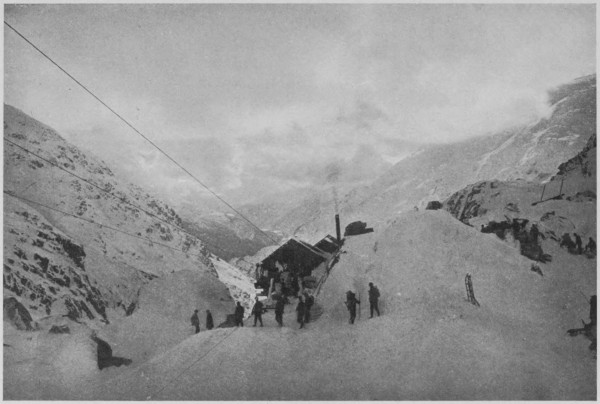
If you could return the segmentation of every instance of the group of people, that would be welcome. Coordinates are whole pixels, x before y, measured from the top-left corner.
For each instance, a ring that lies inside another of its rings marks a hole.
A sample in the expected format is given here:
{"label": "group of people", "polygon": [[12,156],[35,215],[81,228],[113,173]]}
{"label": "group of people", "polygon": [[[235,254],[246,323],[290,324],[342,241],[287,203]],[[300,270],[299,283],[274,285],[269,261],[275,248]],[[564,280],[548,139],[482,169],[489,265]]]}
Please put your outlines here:
{"label": "group of people", "polygon": [[[368,293],[369,294],[370,312],[370,319],[373,315],[376,311],[378,318],[380,315],[378,304],[380,295],[378,288],[370,281]],[[346,300],[345,304],[350,314],[349,323],[353,325],[356,318],[356,311],[357,305],[360,305],[360,300],[357,298],[355,293],[349,290],[346,294]]]}
{"label": "group of people", "polygon": [[[310,310],[314,303],[314,297],[306,292],[298,296],[298,304],[296,308],[297,316],[297,320],[300,324],[300,328],[304,328],[304,324],[310,322]],[[253,307],[251,313],[254,317],[254,326],[255,328],[259,323],[261,328],[264,326],[262,316],[267,310],[264,305],[257,296]],[[279,326],[283,328],[283,317],[285,304],[287,300],[283,294],[276,302],[274,310],[275,314],[275,319]],[[236,326],[244,326],[243,322],[245,310],[241,303],[237,301],[234,317]]]}
{"label": "group of people", "polygon": [[[200,323],[198,315],[198,311],[197,308],[191,318],[191,323],[193,324],[191,325],[195,327],[195,333],[199,333],[200,329]],[[206,313],[206,330],[210,330],[214,328],[214,324],[213,319],[211,312],[207,308]]]}
{"label": "group of people", "polygon": [[587,253],[595,255],[596,253],[596,244],[595,240],[590,236],[588,242],[584,249],[581,236],[576,233],[573,233],[575,240],[574,242],[568,233],[564,233],[561,240],[560,247],[566,246],[569,251],[573,253],[580,254]]}
{"label": "group of people", "polygon": [[[311,309],[314,304],[314,297],[307,292],[298,295],[298,302],[296,308],[296,318],[301,327],[298,328],[304,328],[305,324],[310,322],[311,318]],[[379,289],[370,282],[369,287],[370,319],[376,312],[379,317],[380,315],[378,304],[380,295]],[[346,295],[346,306],[350,313],[349,323],[353,325],[356,317],[356,305],[360,305],[360,301],[352,291],[348,291]],[[264,305],[257,296],[253,307],[251,313],[254,317],[254,328],[259,324],[263,328],[263,323],[262,316],[267,310]],[[276,302],[274,310],[275,314],[275,319],[279,326],[283,328],[283,317],[286,300],[285,295],[282,295]],[[237,301],[234,316],[235,325],[243,327],[245,310],[239,301]],[[191,317],[191,322],[194,327],[197,334],[200,330],[200,323],[197,309]],[[210,310],[206,310],[206,329],[210,330],[214,328],[213,318]]]}
{"label": "group of people", "polygon": [[[300,325],[300,328],[304,328],[304,324],[310,322],[310,311],[314,303],[314,297],[306,292],[298,296],[298,303],[296,309],[297,317],[297,321]],[[261,327],[263,326],[262,315],[266,312],[266,308],[264,308],[264,304],[256,297],[255,305],[252,310],[252,313],[254,317],[254,325],[255,327],[259,322]],[[283,317],[286,299],[283,294],[279,299],[276,300],[275,309],[275,319],[279,326],[279,327],[283,327]]]}

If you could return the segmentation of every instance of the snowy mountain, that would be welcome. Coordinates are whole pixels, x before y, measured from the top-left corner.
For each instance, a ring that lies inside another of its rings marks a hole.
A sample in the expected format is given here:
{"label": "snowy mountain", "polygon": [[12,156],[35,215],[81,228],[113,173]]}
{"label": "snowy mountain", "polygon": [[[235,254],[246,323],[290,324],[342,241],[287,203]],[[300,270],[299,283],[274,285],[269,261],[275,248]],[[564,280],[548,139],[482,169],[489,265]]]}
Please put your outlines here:
{"label": "snowy mountain", "polygon": [[[596,166],[595,113],[589,108],[596,78],[585,78],[552,92],[553,114],[535,125],[457,144],[430,147],[403,160],[373,183],[337,195],[343,225],[353,219],[364,220],[375,232],[346,238],[338,261],[325,277],[315,301],[321,316],[299,330],[295,310],[295,297],[286,307],[281,329],[269,311],[263,317],[266,326],[206,329],[204,310],[211,309],[216,325],[226,322],[235,300],[242,301],[248,315],[255,293],[252,279],[234,266],[207,253],[203,245],[190,243],[180,232],[152,227],[152,221],[83,185],[77,190],[65,172],[38,164],[21,150],[5,144],[5,188],[23,199],[5,195],[5,296],[14,297],[30,309],[37,329],[27,330],[28,319],[13,302],[5,303],[4,344],[4,395],[5,399],[111,400],[596,400],[596,360],[585,337],[569,337],[567,330],[577,328],[590,312],[588,297],[597,292],[596,254],[580,254],[573,248],[559,245],[564,233],[596,238]],[[101,163],[68,148],[51,130],[6,106],[5,137],[39,153],[46,153],[84,176],[93,174],[138,203],[175,221],[179,217],[173,210],[132,187],[119,184]],[[307,235],[307,242],[335,230],[329,185],[268,225]],[[110,324],[90,323],[97,337],[111,344],[115,357],[131,359],[131,365],[99,370],[94,359],[98,349],[90,340],[90,328],[81,323],[87,315],[83,302],[96,319],[105,312]],[[26,198],[68,211],[69,207],[86,207],[73,213],[106,224],[102,229],[22,200]],[[379,286],[381,316],[369,319],[367,283]],[[356,324],[349,324],[345,298],[347,290],[355,291],[361,303]],[[126,231],[137,231],[151,238],[153,243],[110,232],[109,226]],[[412,210],[432,198],[443,201],[444,210]],[[193,308],[200,310],[201,332],[195,335],[189,320]],[[470,274],[478,306],[466,299],[465,275]],[[49,333],[49,327],[57,324],[71,329],[68,334]],[[264,257],[276,246],[265,246],[252,259]],[[159,243],[187,250],[187,254],[165,249]]]}
{"label": "snowy mountain", "polygon": [[[88,322],[92,326],[114,321],[135,312],[140,306],[144,288],[181,271],[187,271],[200,277],[213,289],[223,288],[206,247],[195,237],[181,230],[184,222],[173,209],[134,185],[121,182],[104,163],[70,145],[53,130],[12,107],[4,105],[5,142],[4,147],[4,297],[14,296],[30,311],[35,320],[48,316],[69,316],[72,320]],[[216,303],[230,296],[216,296],[204,302]],[[185,313],[186,321],[193,307],[188,307]]]}
{"label": "snowy mountain", "polygon": [[[266,246],[273,245],[282,238],[275,232],[263,230],[266,234],[261,233],[246,221],[235,214],[230,214],[214,213],[209,215],[199,216],[194,216],[188,211],[182,212],[183,218],[182,227],[189,233],[204,241],[207,250],[218,257],[228,260],[237,257],[241,257],[249,255],[253,255],[258,251]],[[189,216],[189,220],[185,218]]]}
{"label": "snowy mountain", "polygon": [[[194,335],[166,349],[150,351],[151,358],[138,365],[98,371],[89,364],[89,348],[83,347],[71,355],[85,365],[80,373],[41,373],[50,367],[43,362],[63,354],[44,353],[12,366],[18,370],[5,375],[5,398],[39,398],[43,387],[46,399],[162,400],[583,400],[596,399],[596,363],[584,338],[571,338],[564,332],[588,316],[589,307],[580,294],[588,296],[596,291],[595,260],[572,256],[557,247],[542,276],[529,270],[532,261],[522,256],[518,250],[495,237],[464,225],[444,211],[405,212],[381,231],[347,239],[339,263],[333,268],[316,302],[324,308],[323,317],[298,330],[293,306],[286,306],[282,328],[277,327],[271,313],[264,315],[265,327],[219,329]],[[362,301],[359,317],[354,325],[349,325],[344,300],[346,290],[355,290]],[[381,291],[381,317],[368,318],[367,282],[374,282]],[[5,340],[13,349],[34,350],[35,344],[22,337],[24,332],[13,331]],[[466,273],[471,273],[479,308],[466,300],[464,280]],[[20,389],[26,373],[28,377],[40,374],[39,389]],[[36,346],[48,346],[51,335],[40,335]],[[11,364],[17,359],[16,355],[5,357]]]}
{"label": "snowy mountain", "polygon": [[[343,226],[353,221],[361,220],[377,226],[383,225],[399,213],[416,207],[424,208],[428,201],[445,199],[457,190],[478,181],[489,180],[514,180],[518,179],[544,181],[556,174],[558,165],[575,156],[584,146],[596,129],[596,76],[590,75],[549,91],[548,99],[552,112],[549,116],[527,126],[510,129],[494,135],[479,137],[456,143],[424,147],[398,163],[370,184],[356,187],[350,190],[338,189],[336,199],[330,189],[306,196],[292,208],[282,208],[279,214],[272,214],[278,210],[273,208],[269,217],[262,216],[264,225],[307,238],[316,238],[332,232],[334,214],[339,212]],[[260,206],[248,206],[245,211],[253,218],[259,219],[257,212],[261,211]]]}

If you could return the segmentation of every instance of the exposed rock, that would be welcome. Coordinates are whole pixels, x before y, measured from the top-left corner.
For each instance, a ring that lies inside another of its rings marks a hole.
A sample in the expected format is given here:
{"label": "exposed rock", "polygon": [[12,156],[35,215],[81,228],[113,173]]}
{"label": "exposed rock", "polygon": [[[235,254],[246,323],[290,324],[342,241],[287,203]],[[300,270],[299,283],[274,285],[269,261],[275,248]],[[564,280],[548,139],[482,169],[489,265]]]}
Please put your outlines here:
{"label": "exposed rock", "polygon": [[590,190],[586,190],[581,192],[577,192],[574,196],[568,196],[565,200],[578,202],[591,201],[595,201],[597,198],[596,193]]}
{"label": "exposed rock", "polygon": [[33,320],[28,310],[14,297],[4,299],[4,308],[3,313],[5,322],[7,320],[11,322],[17,329],[22,330],[31,331],[35,329],[36,325]]}
{"label": "exposed rock", "polygon": [[112,349],[109,344],[105,341],[99,338],[95,335],[92,335],[92,339],[97,343],[97,354],[98,368],[101,369],[112,366],[120,367],[122,365],[128,365],[133,362],[129,359],[120,357],[116,357],[112,356]]}
{"label": "exposed rock", "polygon": [[59,326],[55,325],[54,325],[50,328],[49,333],[56,334],[70,334],[70,330],[68,326],[64,325]]}
{"label": "exposed rock", "polygon": [[442,208],[442,204],[438,201],[429,201],[426,206],[426,210],[437,210]]}

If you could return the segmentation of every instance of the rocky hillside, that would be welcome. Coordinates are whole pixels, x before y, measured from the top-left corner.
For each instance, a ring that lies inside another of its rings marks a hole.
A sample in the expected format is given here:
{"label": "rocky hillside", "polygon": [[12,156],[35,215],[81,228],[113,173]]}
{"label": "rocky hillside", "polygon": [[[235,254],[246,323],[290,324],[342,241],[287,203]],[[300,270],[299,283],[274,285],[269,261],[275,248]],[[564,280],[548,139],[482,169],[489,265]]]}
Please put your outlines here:
{"label": "rocky hillside", "polygon": [[[423,208],[429,200],[444,200],[457,190],[478,181],[491,180],[515,180],[544,181],[556,174],[558,166],[576,155],[584,146],[596,129],[596,77],[592,74],[550,91],[548,101],[552,108],[551,115],[525,127],[514,128],[491,136],[478,137],[457,143],[426,147],[401,161],[369,185],[338,193],[339,197],[337,212],[332,194],[329,190],[315,195],[308,195],[292,209],[287,209],[280,214],[262,218],[267,226],[305,237],[317,237],[331,232],[334,213],[340,213],[343,225],[359,219],[379,227],[399,213],[416,207]],[[250,215],[261,210],[250,206],[247,211]]]}
{"label": "rocky hillside", "polygon": [[4,105],[4,288],[5,296],[14,296],[30,310],[34,319],[50,315],[66,315],[78,321],[105,322],[134,311],[139,303],[140,290],[148,282],[174,272],[184,270],[207,273],[219,283],[207,250],[197,238],[177,229],[184,223],[173,209],[136,186],[120,182],[106,165],[69,144],[53,130],[12,107]]}
{"label": "rocky hillside", "polygon": [[[501,238],[519,245],[523,254],[537,261],[544,262],[552,257],[543,257],[543,251],[549,249],[551,244],[560,246],[563,242],[563,236],[567,233],[572,241],[576,241],[575,233],[581,236],[583,248],[591,237],[596,241],[596,137],[594,133],[589,139],[582,151],[557,168],[558,173],[549,181],[544,183],[523,180],[509,181],[483,181],[469,186],[451,195],[443,204],[444,208],[459,220],[483,232],[494,233]],[[566,245],[567,249],[573,254],[582,254],[578,249]]]}

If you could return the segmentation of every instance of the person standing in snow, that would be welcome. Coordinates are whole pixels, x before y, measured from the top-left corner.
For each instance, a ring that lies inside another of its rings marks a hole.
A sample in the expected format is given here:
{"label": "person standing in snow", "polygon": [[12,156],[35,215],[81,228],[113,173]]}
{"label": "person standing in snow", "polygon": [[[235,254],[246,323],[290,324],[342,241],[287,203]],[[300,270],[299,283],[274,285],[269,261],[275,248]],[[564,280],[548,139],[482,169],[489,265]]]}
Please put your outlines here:
{"label": "person standing in snow", "polygon": [[302,295],[300,295],[298,299],[298,304],[296,308],[297,316],[297,322],[300,323],[300,328],[304,328],[304,324],[305,316],[306,306]]}
{"label": "person standing in snow", "polygon": [[532,224],[530,232],[533,242],[537,244],[540,233],[538,228],[536,224]]}
{"label": "person standing in snow", "polygon": [[585,248],[585,251],[591,253],[591,254],[595,254],[596,252],[596,243],[591,236],[590,238],[589,236],[589,240]]}
{"label": "person standing in snow", "polygon": [[583,250],[582,249],[582,240],[580,236],[576,233],[574,233],[576,248],[577,246],[577,252],[578,254],[582,254]]}
{"label": "person standing in snow", "polygon": [[252,314],[254,315],[254,327],[256,327],[258,321],[260,322],[260,326],[263,327],[262,316],[264,310],[263,307],[263,303],[259,301],[258,295],[255,299],[255,304],[252,310]]}
{"label": "person standing in snow", "polygon": [[213,318],[211,312],[207,308],[206,313],[206,326],[207,330],[212,330],[214,327]]}
{"label": "person standing in snow", "polygon": [[370,318],[374,317],[373,316],[374,311],[376,311],[379,318],[380,314],[378,306],[378,300],[380,296],[379,290],[376,286],[375,287],[371,281],[369,284],[369,288],[368,295],[369,293],[370,313]]}
{"label": "person standing in snow", "polygon": [[349,323],[353,325],[356,317],[356,305],[361,303],[356,298],[355,294],[351,291],[348,291],[347,294],[346,305],[350,313],[350,316]]}
{"label": "person standing in snow", "polygon": [[575,247],[575,244],[568,233],[564,233],[561,240],[560,247],[566,246],[568,250],[570,250]]}
{"label": "person standing in snow", "polygon": [[238,300],[234,314],[236,326],[240,326],[243,327],[244,312],[244,308]]}
{"label": "person standing in snow", "polygon": [[305,323],[309,323],[311,318],[311,309],[314,303],[314,297],[310,295],[311,294],[305,292],[304,297],[305,295],[305,320],[304,318]]}
{"label": "person standing in snow", "polygon": [[199,324],[198,310],[196,309],[194,312],[194,313],[191,318],[191,323],[195,328],[195,333],[199,333],[200,329]]}
{"label": "person standing in snow", "polygon": [[284,305],[285,305],[283,296],[276,302],[275,309],[275,319],[281,328],[283,326],[283,322],[282,322],[284,310]]}

